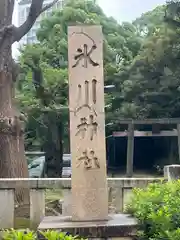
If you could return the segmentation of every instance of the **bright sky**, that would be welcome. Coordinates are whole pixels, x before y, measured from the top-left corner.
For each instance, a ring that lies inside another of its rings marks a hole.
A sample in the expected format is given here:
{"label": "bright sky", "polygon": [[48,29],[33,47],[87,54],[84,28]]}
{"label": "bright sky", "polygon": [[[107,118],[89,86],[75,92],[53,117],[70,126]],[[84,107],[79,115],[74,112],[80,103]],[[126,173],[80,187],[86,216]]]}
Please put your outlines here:
{"label": "bright sky", "polygon": [[[131,21],[138,17],[143,13],[151,10],[159,5],[165,4],[166,0],[97,0],[98,3],[104,11],[107,16],[112,16],[119,22],[127,21]],[[15,9],[13,21],[14,24],[17,25],[17,15],[16,6]],[[15,46],[13,48],[13,53],[14,51],[16,52],[17,45],[15,43]]]}
{"label": "bright sky", "polygon": [[[120,22],[125,21],[131,21],[135,19],[135,18],[139,16],[143,13],[151,10],[159,5],[163,4],[167,1],[165,0],[97,0],[98,3],[104,11],[108,16],[112,16]],[[17,14],[15,10],[14,19],[14,23],[17,23]]]}
{"label": "bright sky", "polygon": [[97,0],[99,4],[107,15],[110,16],[112,16],[120,22],[125,21],[131,21],[138,17],[143,13],[147,11],[149,11],[160,5],[164,4],[167,1],[165,0]]}

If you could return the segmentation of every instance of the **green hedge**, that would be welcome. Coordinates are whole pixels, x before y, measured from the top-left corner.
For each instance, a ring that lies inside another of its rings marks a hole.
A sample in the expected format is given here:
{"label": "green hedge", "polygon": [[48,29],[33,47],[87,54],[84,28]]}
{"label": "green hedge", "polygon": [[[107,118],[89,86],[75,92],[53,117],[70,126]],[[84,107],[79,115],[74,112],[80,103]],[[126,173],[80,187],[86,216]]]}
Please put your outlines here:
{"label": "green hedge", "polygon": [[[37,234],[36,232],[27,230],[28,231],[21,231],[10,229],[12,230],[3,231],[2,234],[2,239],[5,240],[36,240],[37,238]],[[50,240],[83,240],[83,239],[77,236],[67,235],[69,234],[61,232],[55,231],[44,231],[46,232],[41,232],[45,239]]]}
{"label": "green hedge", "polygon": [[134,193],[130,202],[127,207],[127,212],[131,214],[138,219],[140,224],[139,239],[148,240],[180,240],[180,180],[172,182],[151,184],[145,189],[134,189],[133,192]]}

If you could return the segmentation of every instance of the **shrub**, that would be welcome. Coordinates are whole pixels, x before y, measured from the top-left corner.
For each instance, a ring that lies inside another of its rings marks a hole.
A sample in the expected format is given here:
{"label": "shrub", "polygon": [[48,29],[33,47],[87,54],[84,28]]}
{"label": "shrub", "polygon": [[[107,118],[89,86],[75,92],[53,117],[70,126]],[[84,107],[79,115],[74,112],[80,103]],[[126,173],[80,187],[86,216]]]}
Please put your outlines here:
{"label": "shrub", "polygon": [[139,239],[148,240],[180,240],[180,209],[179,211],[180,203],[180,181],[178,181],[163,183],[157,183],[151,184],[145,189],[133,189],[133,195],[130,202],[127,207],[126,211],[131,214],[138,219],[140,228]]}
{"label": "shrub", "polygon": [[2,239],[5,240],[35,240],[36,238],[36,233],[32,231],[17,231],[12,229],[10,230],[3,231],[2,235]]}
{"label": "shrub", "polygon": [[45,232],[41,232],[42,234],[45,238],[45,239],[50,240],[83,240],[83,238],[78,237],[80,236],[75,236],[69,235],[66,233],[55,231],[51,231],[49,230]]}
{"label": "shrub", "polygon": [[[27,230],[28,231],[18,231],[11,229],[12,230],[7,230],[3,232],[2,237],[3,240],[35,240],[37,239],[37,235],[36,232]],[[83,240],[83,239],[77,236],[73,236],[66,233],[56,231],[52,231],[48,230],[49,231],[41,232],[41,233],[44,237],[44,239],[51,240]]]}

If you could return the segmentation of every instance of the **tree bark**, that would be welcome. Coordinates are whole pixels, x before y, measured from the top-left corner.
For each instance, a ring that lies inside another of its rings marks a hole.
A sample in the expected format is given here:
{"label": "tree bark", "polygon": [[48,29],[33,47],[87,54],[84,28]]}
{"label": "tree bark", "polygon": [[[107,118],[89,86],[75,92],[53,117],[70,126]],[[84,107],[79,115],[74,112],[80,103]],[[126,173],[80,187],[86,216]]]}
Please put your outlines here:
{"label": "tree bark", "polygon": [[0,178],[15,178],[19,177],[23,178],[28,177],[28,170],[26,161],[25,156],[23,144],[23,126],[20,120],[20,116],[18,112],[13,105],[12,96],[12,74],[1,71],[0,74]]}
{"label": "tree bark", "polygon": [[63,142],[62,144],[63,128],[62,123],[60,122],[58,114],[54,112],[46,112],[44,115],[45,124],[47,127],[45,131],[46,133],[46,140],[44,144],[45,158],[45,173],[47,177],[52,178],[57,178],[62,176],[63,158]]}
{"label": "tree bark", "polygon": [[[28,177],[28,169],[24,150],[23,127],[20,115],[16,109],[14,103],[14,93],[15,85],[14,87],[15,79],[16,75],[14,67],[14,62],[12,58],[12,45],[15,41],[19,41],[31,28],[40,14],[47,9],[57,2],[57,0],[55,0],[51,3],[43,7],[43,0],[32,0],[29,14],[27,20],[18,28],[12,25],[12,17],[14,8],[14,4],[15,0],[0,0],[0,178],[24,178]],[[29,202],[28,189],[16,189],[16,200],[20,203]]]}
{"label": "tree bark", "polygon": [[[1,0],[0,3],[0,62],[0,178],[28,178],[28,169],[26,160],[25,155],[24,147],[23,130],[23,126],[21,121],[19,112],[16,109],[14,103],[14,87],[15,89],[13,78],[14,63],[12,57],[12,53],[13,33],[14,29],[11,24],[12,24],[12,17],[14,6],[14,0]],[[19,203],[28,202],[28,194],[27,190],[23,189],[16,189],[16,201]]]}

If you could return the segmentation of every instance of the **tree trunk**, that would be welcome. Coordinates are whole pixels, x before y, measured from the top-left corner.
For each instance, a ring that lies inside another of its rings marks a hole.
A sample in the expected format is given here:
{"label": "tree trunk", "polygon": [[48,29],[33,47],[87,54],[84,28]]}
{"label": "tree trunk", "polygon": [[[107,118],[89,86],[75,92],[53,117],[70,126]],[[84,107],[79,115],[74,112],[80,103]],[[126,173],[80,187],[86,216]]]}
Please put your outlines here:
{"label": "tree trunk", "polygon": [[54,112],[46,112],[44,116],[45,118],[45,125],[47,126],[46,131],[46,140],[44,145],[45,157],[45,173],[47,177],[52,178],[56,178],[61,177],[62,173],[63,161],[63,145],[62,141],[63,133],[63,129],[62,124],[58,118],[58,114]]}
{"label": "tree trunk", "polygon": [[[23,128],[22,124],[20,120],[20,115],[17,111],[14,104],[14,82],[12,78],[13,68],[12,52],[13,34],[13,28],[8,28],[12,23],[12,17],[14,6],[14,0],[0,0],[0,65],[0,178],[24,178],[28,177],[28,169],[26,160],[25,156],[24,145],[23,132]],[[27,190],[17,189],[16,194],[16,200],[20,203],[28,201],[28,197]]]}

